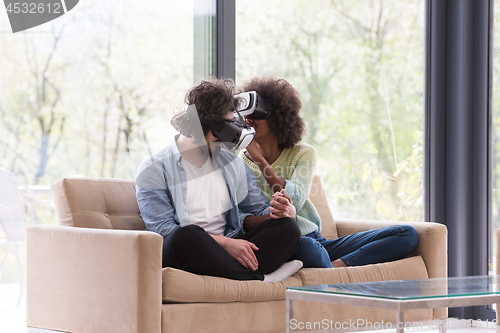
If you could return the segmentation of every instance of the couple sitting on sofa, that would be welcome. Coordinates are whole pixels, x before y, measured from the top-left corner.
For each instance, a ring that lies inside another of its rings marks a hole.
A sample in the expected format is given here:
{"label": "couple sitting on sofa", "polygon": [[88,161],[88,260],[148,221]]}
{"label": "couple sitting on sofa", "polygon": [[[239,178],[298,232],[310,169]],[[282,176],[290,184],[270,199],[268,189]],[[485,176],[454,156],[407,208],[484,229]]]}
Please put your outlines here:
{"label": "couple sitting on sofa", "polygon": [[[413,226],[399,225],[353,234],[328,241],[320,235],[321,225],[319,215],[308,197],[311,186],[316,156],[315,148],[300,142],[305,130],[305,124],[299,113],[301,106],[299,94],[287,81],[269,77],[253,79],[243,87],[243,91],[255,91],[252,96],[259,99],[260,106],[252,110],[244,109],[246,126],[233,117],[235,110],[243,108],[241,98],[235,97],[234,81],[213,78],[192,88],[186,95],[187,108],[173,117],[172,124],[179,133],[170,145],[140,164],[137,180],[137,200],[147,230],[156,232],[163,236],[163,267],[171,267],[202,275],[208,275],[239,280],[279,281],[292,275],[302,267],[340,267],[364,265],[402,259],[418,245],[418,236]],[[239,136],[239,148],[247,148],[239,157],[220,147],[222,143]],[[256,135],[249,145],[245,134],[251,137],[252,127]]]}

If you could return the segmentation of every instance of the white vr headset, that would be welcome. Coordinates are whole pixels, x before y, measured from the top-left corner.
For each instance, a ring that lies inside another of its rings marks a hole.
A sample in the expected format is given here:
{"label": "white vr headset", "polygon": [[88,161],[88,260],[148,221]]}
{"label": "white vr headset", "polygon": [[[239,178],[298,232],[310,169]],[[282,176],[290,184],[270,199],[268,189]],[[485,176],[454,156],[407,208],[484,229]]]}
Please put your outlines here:
{"label": "white vr headset", "polygon": [[274,110],[273,106],[265,101],[257,92],[253,91],[247,91],[234,96],[235,98],[239,98],[240,102],[238,106],[237,111],[240,115],[246,117],[250,119],[265,119],[269,117]]}

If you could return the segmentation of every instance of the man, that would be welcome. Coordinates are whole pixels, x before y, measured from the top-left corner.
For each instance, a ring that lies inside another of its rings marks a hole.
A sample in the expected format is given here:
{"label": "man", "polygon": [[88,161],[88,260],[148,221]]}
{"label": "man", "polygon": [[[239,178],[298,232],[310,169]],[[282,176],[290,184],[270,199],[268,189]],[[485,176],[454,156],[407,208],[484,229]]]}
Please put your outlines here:
{"label": "man", "polygon": [[187,109],[173,116],[172,125],[180,132],[167,147],[140,164],[137,180],[137,197],[141,214],[146,225],[146,230],[157,232],[164,237],[163,252],[163,267],[172,267],[198,274],[245,280],[279,281],[294,274],[303,264],[297,260],[286,262],[298,247],[300,231],[294,219],[296,213],[290,199],[283,194],[279,195],[269,204],[260,189],[253,174],[243,161],[231,152],[221,148],[221,132],[238,124],[233,115],[238,103],[234,96],[234,81],[213,78],[192,88],[186,95]]}

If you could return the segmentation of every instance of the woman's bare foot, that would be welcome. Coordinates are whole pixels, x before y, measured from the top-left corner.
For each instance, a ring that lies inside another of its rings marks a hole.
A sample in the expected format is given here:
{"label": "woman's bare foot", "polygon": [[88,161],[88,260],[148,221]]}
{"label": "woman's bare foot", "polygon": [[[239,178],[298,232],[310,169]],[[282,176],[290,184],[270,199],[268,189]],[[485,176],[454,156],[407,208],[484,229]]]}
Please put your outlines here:
{"label": "woman's bare foot", "polygon": [[342,267],[347,267],[347,265],[340,259],[338,259],[334,261],[333,260],[332,265],[337,268]]}

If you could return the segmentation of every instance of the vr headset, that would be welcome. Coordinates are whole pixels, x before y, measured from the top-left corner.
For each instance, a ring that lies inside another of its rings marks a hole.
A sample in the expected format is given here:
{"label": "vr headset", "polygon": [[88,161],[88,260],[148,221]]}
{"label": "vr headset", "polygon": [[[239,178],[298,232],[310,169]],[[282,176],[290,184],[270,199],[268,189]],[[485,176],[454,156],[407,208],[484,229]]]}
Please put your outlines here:
{"label": "vr headset", "polygon": [[269,117],[274,110],[271,104],[267,103],[257,92],[253,91],[247,91],[234,96],[236,98],[240,98],[240,102],[238,106],[237,111],[240,115],[252,119],[265,119]]}
{"label": "vr headset", "polygon": [[[241,117],[233,117],[233,119],[225,119],[221,121],[214,121],[208,118],[203,114],[199,114],[200,123],[207,126],[212,130],[212,134],[224,144],[228,150],[233,151],[245,148],[251,143],[255,135],[255,130],[246,124]],[[195,105],[188,105],[187,113],[194,115],[198,115]]]}

